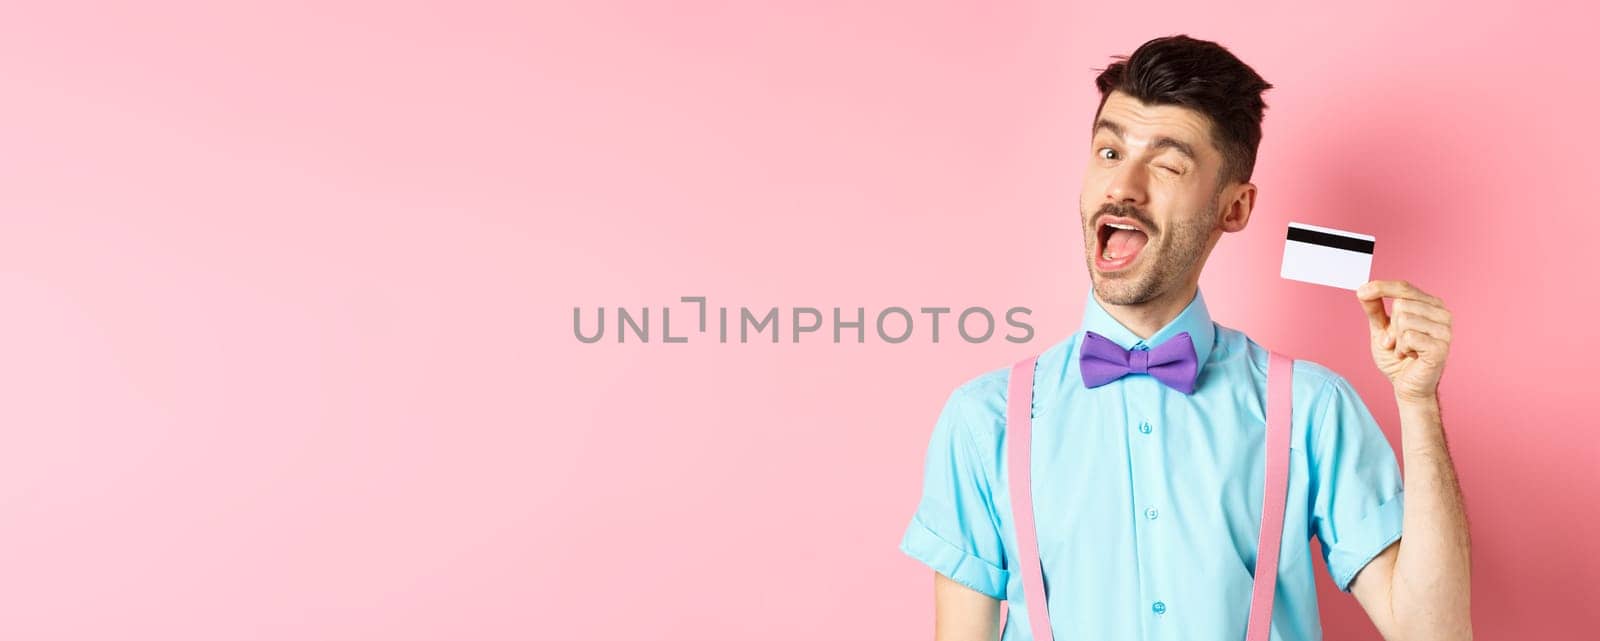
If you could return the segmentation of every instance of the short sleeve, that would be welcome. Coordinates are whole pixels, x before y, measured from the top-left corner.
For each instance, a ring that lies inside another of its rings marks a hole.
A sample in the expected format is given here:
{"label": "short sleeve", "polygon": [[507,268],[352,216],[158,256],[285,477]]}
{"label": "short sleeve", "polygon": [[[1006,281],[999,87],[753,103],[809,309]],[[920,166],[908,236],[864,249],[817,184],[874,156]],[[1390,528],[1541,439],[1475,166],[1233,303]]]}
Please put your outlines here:
{"label": "short sleeve", "polygon": [[956,582],[997,599],[1004,599],[1008,577],[1003,560],[1003,546],[991,489],[995,466],[977,447],[967,414],[970,410],[965,394],[958,388],[948,399],[935,425],[926,451],[921,500],[903,536],[900,550]]}
{"label": "short sleeve", "polygon": [[1348,592],[1350,584],[1365,565],[1401,536],[1404,495],[1398,463],[1389,441],[1368,409],[1348,381],[1330,371],[1330,377],[1322,387],[1313,424],[1310,492],[1312,529],[1317,535],[1330,573],[1339,590]]}

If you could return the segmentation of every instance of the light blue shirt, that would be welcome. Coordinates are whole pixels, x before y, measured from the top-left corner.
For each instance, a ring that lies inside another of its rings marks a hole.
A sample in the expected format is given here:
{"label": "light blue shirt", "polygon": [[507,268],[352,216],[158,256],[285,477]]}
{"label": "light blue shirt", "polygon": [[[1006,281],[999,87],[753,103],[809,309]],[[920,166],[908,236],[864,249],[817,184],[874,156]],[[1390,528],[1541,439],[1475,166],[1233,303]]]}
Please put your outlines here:
{"label": "light blue shirt", "polygon": [[[1050,614],[1056,639],[1117,640],[1244,639],[1259,535],[1263,486],[1267,349],[1238,331],[1213,322],[1199,291],[1181,314],[1145,341],[1110,316],[1090,291],[1079,331],[1041,353],[1037,366],[1033,410],[1034,496],[1040,558],[1047,578]],[[1394,451],[1370,412],[1346,379],[1320,364],[1299,359],[1294,365],[1289,486],[1271,639],[1286,641],[1321,639],[1310,538],[1315,533],[1334,581],[1345,592],[1359,569],[1402,535],[1403,488]],[[982,374],[955,388],[936,423],[926,452],[923,495],[901,541],[902,551],[963,585],[1000,600],[1012,595],[1003,641],[1031,640],[1020,574],[1012,571],[1018,552],[1005,467],[1008,366]],[[1200,365],[1195,392],[1187,396],[1147,374],[1132,374],[1092,390],[1083,386],[1077,356],[1086,329],[1105,336],[1127,349],[1148,349],[1183,331],[1191,335]]]}

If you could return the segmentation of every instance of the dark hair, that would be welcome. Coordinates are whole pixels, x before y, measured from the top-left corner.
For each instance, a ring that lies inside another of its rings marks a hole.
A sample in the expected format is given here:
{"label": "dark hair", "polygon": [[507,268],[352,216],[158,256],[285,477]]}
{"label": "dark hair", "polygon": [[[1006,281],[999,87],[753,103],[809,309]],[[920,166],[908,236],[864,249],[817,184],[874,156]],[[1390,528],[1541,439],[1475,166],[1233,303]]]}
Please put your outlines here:
{"label": "dark hair", "polygon": [[1200,112],[1210,119],[1212,137],[1224,160],[1217,184],[1218,191],[1231,180],[1247,183],[1252,175],[1261,136],[1261,123],[1266,105],[1260,94],[1273,87],[1252,69],[1219,44],[1182,35],[1174,35],[1150,40],[1139,47],[1129,56],[1113,56],[1118,61],[1103,69],[1095,80],[1101,96],[1096,119],[1112,91],[1120,91],[1147,104],[1181,106]]}

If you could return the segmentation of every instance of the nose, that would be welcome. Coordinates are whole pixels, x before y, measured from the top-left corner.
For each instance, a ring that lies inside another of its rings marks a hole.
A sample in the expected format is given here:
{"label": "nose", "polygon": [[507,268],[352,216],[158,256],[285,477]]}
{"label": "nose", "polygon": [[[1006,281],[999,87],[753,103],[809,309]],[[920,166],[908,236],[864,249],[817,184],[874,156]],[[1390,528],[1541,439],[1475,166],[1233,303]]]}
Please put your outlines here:
{"label": "nose", "polygon": [[1140,163],[1130,163],[1121,164],[1112,170],[1110,180],[1107,186],[1106,196],[1109,201],[1117,203],[1127,203],[1138,204],[1143,202],[1146,196],[1145,181],[1147,177],[1147,172]]}

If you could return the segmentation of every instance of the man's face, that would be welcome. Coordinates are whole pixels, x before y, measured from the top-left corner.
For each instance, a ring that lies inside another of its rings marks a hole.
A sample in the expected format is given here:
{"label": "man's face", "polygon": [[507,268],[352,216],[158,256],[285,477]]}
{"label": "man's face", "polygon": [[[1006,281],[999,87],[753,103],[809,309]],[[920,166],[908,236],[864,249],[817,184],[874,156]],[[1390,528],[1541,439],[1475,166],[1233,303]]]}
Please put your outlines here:
{"label": "man's face", "polygon": [[[1197,283],[1200,269],[1220,233],[1217,181],[1222,163],[1221,153],[1212,145],[1208,119],[1201,113],[1175,105],[1150,106],[1122,92],[1113,92],[1105,101],[1092,134],[1089,161],[1079,202],[1085,236],[1086,261],[1097,295],[1108,304],[1131,305],[1147,302],[1193,279]],[[1119,231],[1109,224],[1136,227],[1134,231]]]}

